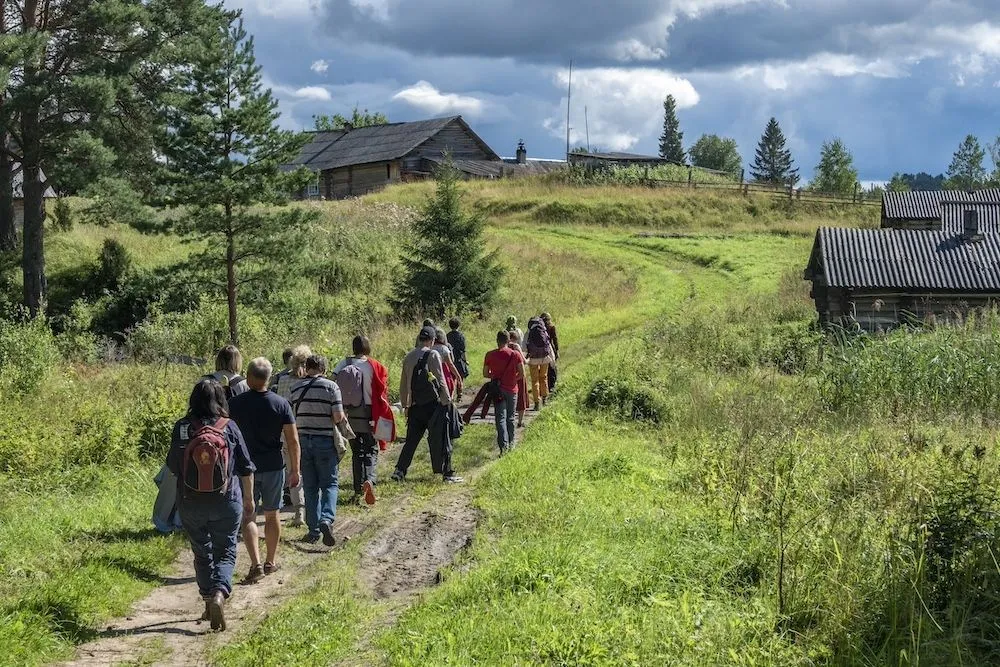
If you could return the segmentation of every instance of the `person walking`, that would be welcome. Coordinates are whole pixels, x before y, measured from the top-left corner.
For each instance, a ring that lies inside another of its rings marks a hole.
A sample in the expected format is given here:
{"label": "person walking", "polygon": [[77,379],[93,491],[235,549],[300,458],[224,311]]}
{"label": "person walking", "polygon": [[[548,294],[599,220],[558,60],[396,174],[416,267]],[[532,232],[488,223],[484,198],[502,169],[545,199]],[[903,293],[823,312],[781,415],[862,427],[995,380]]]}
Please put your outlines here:
{"label": "person walking", "polygon": [[254,515],[253,476],[255,469],[239,427],[229,418],[228,405],[224,390],[219,382],[205,378],[195,386],[189,398],[187,414],[174,425],[166,465],[177,478],[178,502],[182,525],[188,537],[193,555],[196,581],[205,605],[203,620],[209,620],[213,630],[224,631],[226,626],[223,607],[232,590],[232,579],[236,561],[238,535],[243,518]]}
{"label": "person walking", "polygon": [[453,353],[452,349],[447,341],[446,333],[440,328],[435,328],[435,340],[433,348],[441,356],[444,373],[450,396],[454,398],[460,397],[464,389],[464,383],[460,372],[454,362]]}
{"label": "person walking", "polygon": [[505,328],[510,334],[516,333],[519,340],[524,340],[524,335],[522,331],[518,326],[518,321],[516,315],[510,315],[507,319]]}
{"label": "person walking", "polygon": [[467,342],[464,333],[460,331],[461,321],[457,318],[452,318],[449,322],[450,331],[447,334],[446,339],[452,350],[454,363],[463,381],[469,377],[470,371],[467,356]]}
{"label": "person walking", "polygon": [[227,400],[250,390],[246,381],[241,375],[243,363],[243,358],[241,353],[235,345],[227,345],[218,351],[215,362],[215,372],[206,376],[207,379],[211,379],[223,385]]}
{"label": "person walking", "polygon": [[530,371],[532,392],[532,398],[534,402],[534,410],[538,411],[547,400],[549,394],[548,383],[548,370],[553,356],[550,342],[544,324],[540,318],[532,318],[529,322],[527,342],[528,363]]}
{"label": "person walking", "polygon": [[555,390],[558,375],[557,364],[559,357],[559,347],[557,330],[551,316],[548,312],[543,312],[540,316],[549,337],[553,354],[553,358],[548,370],[548,387],[550,394]]}
{"label": "person walking", "polygon": [[294,348],[290,347],[286,347],[283,351],[282,356],[283,369],[272,377],[269,384],[269,390],[276,392],[277,388],[280,383],[282,378],[290,375],[291,371],[291,359],[294,353]]}
{"label": "person walking", "polygon": [[497,433],[497,441],[501,457],[515,447],[515,414],[519,389],[519,382],[523,375],[524,359],[520,352],[510,347],[510,334],[504,330],[497,333],[497,348],[487,353],[484,360],[483,376],[491,381],[491,398],[494,402],[495,422]]}
{"label": "person walking", "polygon": [[517,336],[516,332],[510,335],[510,342],[508,346],[522,355],[522,373],[518,383],[518,389],[516,406],[517,414],[517,428],[524,428],[524,416],[528,408],[529,394],[527,383],[528,374],[524,359],[524,351],[522,347],[522,342]]}
{"label": "person walking", "polygon": [[388,371],[384,365],[370,357],[371,351],[371,342],[366,336],[356,336],[352,342],[353,356],[343,359],[333,371],[339,386],[350,425],[356,437],[350,441],[352,453],[352,475],[355,499],[359,497],[369,506],[374,505],[377,500],[375,489],[377,481],[376,470],[378,454],[380,446],[375,437],[375,428],[381,420],[390,420],[391,426],[386,436],[392,441],[395,437],[395,423],[388,397]]}
{"label": "person walking", "polygon": [[282,439],[286,443],[288,483],[293,487],[299,486],[300,468],[300,446],[292,407],[287,400],[268,390],[268,385],[272,372],[272,365],[265,357],[251,360],[246,379],[251,390],[234,398],[230,403],[230,413],[243,435],[251,459],[256,469],[254,480],[254,502],[264,511],[266,555],[263,564],[260,557],[259,532],[255,516],[244,517],[243,536],[251,562],[250,571],[242,582],[250,586],[280,569],[276,559],[281,531],[279,514],[286,477],[286,463],[283,454]]}
{"label": "person walking", "polygon": [[303,540],[308,543],[316,543],[322,535],[323,544],[330,547],[334,546],[333,523],[335,519],[338,495],[338,467],[340,460],[334,441],[336,425],[345,420],[340,390],[334,382],[326,378],[327,362],[323,356],[311,355],[305,362],[305,377],[292,387],[291,398],[300,438],[302,487],[304,494],[305,520],[308,530]]}
{"label": "person walking", "polygon": [[[436,333],[433,327],[428,326],[422,328],[418,336],[419,347],[408,353],[404,359],[400,385],[400,402],[406,411],[407,425],[406,438],[392,477],[393,481],[404,481],[417,447],[424,436],[436,411],[442,406],[450,410],[451,398],[444,380],[444,370],[440,354],[433,349]],[[450,453],[445,452],[442,468],[445,483],[460,483],[464,481],[452,468]]]}
{"label": "person walking", "polygon": [[[312,354],[311,349],[305,345],[300,345],[293,348],[288,363],[288,373],[279,373],[276,377],[277,382],[272,382],[271,390],[281,397],[290,401],[292,387],[306,377],[305,365],[306,361]],[[300,527],[304,525],[304,496],[300,475],[299,483],[295,485],[289,485],[288,492],[290,504],[293,508],[293,517],[288,526],[293,527]],[[286,446],[282,452],[288,466],[289,456]]]}

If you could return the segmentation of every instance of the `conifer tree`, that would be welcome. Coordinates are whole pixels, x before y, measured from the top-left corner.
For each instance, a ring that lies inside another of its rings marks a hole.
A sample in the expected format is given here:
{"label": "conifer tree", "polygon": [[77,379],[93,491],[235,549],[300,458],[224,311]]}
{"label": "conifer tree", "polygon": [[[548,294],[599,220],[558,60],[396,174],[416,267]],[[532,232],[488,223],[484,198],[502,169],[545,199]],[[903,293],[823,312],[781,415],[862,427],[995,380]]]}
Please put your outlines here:
{"label": "conifer tree", "polygon": [[176,231],[201,242],[203,249],[192,259],[192,268],[227,297],[230,342],[239,345],[237,308],[242,288],[254,282],[261,289],[280,279],[289,262],[302,255],[301,235],[314,216],[300,207],[285,207],[289,194],[303,188],[313,176],[306,170],[284,173],[279,166],[292,162],[306,136],[278,129],[278,105],[270,90],[262,87],[260,68],[255,61],[253,39],[248,37],[239,14],[217,8],[222,20],[202,28],[198,35],[202,48],[192,55],[191,66],[177,71],[175,103],[168,110],[173,139],[167,144],[166,156],[170,175],[170,203],[184,207],[184,214],[174,223]]}
{"label": "conifer tree", "polygon": [[438,171],[435,195],[427,201],[420,216],[414,224],[413,236],[404,259],[404,275],[399,285],[400,307],[415,310],[424,315],[442,316],[447,312],[471,312],[483,315],[497,300],[504,271],[498,260],[498,251],[484,252],[485,244],[482,235],[485,225],[485,218],[477,212],[462,212],[458,173],[449,160]]}
{"label": "conifer tree", "polygon": [[683,133],[679,128],[679,122],[676,112],[676,101],[673,95],[668,95],[664,102],[664,113],[663,132],[660,138],[659,147],[659,153],[660,157],[678,164],[684,164],[686,155],[683,146]]}
{"label": "conifer tree", "polygon": [[984,185],[987,175],[984,165],[985,153],[978,140],[975,136],[970,134],[964,140],[955,153],[947,172],[946,190],[968,190],[980,188]]}
{"label": "conifer tree", "polygon": [[755,152],[755,158],[750,170],[753,180],[763,183],[788,186],[797,183],[799,179],[799,170],[793,166],[793,161],[790,150],[786,146],[786,140],[776,118],[772,117],[769,121]]}
{"label": "conifer tree", "polygon": [[853,157],[844,144],[838,137],[830,141],[824,142],[821,151],[821,159],[816,168],[816,173],[811,188],[820,192],[847,194],[852,194],[858,182],[858,173],[853,164]]}

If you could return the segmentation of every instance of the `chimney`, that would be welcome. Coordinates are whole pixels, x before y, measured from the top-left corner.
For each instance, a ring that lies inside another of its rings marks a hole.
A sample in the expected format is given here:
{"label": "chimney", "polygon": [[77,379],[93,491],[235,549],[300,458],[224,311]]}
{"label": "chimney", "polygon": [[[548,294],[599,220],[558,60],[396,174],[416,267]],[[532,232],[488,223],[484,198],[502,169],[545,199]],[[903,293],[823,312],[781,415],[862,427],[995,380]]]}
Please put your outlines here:
{"label": "chimney", "polygon": [[520,140],[518,144],[516,155],[516,162],[519,164],[526,164],[527,158],[527,152],[523,140]]}
{"label": "chimney", "polygon": [[974,209],[966,209],[963,213],[963,235],[966,241],[977,240],[982,238],[979,222],[978,210]]}
{"label": "chimney", "polygon": [[348,132],[353,130],[354,129],[353,124],[349,122],[345,122],[343,125],[343,129]]}

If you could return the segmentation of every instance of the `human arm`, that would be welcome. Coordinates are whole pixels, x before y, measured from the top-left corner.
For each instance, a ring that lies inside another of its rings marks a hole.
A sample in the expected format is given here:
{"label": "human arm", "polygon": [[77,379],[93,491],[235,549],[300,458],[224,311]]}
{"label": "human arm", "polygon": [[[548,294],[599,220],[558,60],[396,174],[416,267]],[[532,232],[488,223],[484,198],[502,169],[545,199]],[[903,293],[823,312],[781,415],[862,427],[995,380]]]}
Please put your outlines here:
{"label": "human arm", "polygon": [[447,384],[444,380],[444,368],[441,356],[437,351],[431,350],[428,358],[427,365],[428,370],[434,377],[438,379],[438,388],[439,400],[442,405],[447,405],[451,403],[451,398]]}
{"label": "human arm", "polygon": [[242,491],[243,518],[244,522],[253,520],[256,513],[256,508],[254,500],[254,489],[253,491],[254,478],[252,474],[248,475],[241,475],[240,480]]}
{"label": "human arm", "polygon": [[413,369],[409,362],[410,356],[409,354],[403,359],[399,390],[399,398],[401,406],[405,409],[408,409],[410,404],[410,380]]}
{"label": "human arm", "polygon": [[167,468],[178,478],[181,474],[181,455],[184,443],[181,442],[180,434],[181,428],[181,422],[176,422],[173,428],[171,439],[171,445],[167,455],[166,464]]}
{"label": "human arm", "polygon": [[233,451],[233,473],[239,476],[243,497],[242,501],[245,521],[252,519],[256,510],[253,489],[253,478],[256,468],[251,459],[244,439],[238,425],[231,420],[226,428]]}
{"label": "human arm", "polygon": [[283,431],[288,457],[288,484],[290,488],[298,487],[300,480],[300,445],[296,423],[289,423],[284,425]]}
{"label": "human arm", "polygon": [[331,404],[331,415],[334,426],[339,424],[346,420],[346,415],[344,411],[341,393],[338,386],[334,383],[331,383],[329,389]]}
{"label": "human arm", "polygon": [[558,361],[559,355],[559,346],[557,332],[556,328],[553,324],[549,330],[550,336],[550,340],[552,348],[554,352],[554,358]]}

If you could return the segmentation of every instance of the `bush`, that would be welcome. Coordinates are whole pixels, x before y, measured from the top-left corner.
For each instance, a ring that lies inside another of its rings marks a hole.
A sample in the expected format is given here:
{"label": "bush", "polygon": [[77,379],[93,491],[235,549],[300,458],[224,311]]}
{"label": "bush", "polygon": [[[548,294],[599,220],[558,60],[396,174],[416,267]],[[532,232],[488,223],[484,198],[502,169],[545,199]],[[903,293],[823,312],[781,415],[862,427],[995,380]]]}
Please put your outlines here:
{"label": "bush", "polygon": [[57,343],[50,329],[42,319],[35,319],[24,322],[16,322],[0,319],[0,388],[5,396],[34,393],[47,379],[54,368],[58,367],[61,360]]}
{"label": "bush", "polygon": [[56,199],[53,211],[52,223],[54,228],[58,231],[63,232],[67,232],[73,229],[75,222],[73,211],[71,206],[65,198],[60,197]]}
{"label": "bush", "polygon": [[619,378],[599,378],[592,386],[585,400],[586,407],[592,410],[609,411],[622,418],[648,422],[656,424],[666,420],[668,410],[665,402],[654,390],[647,386],[639,386],[639,381]]}

